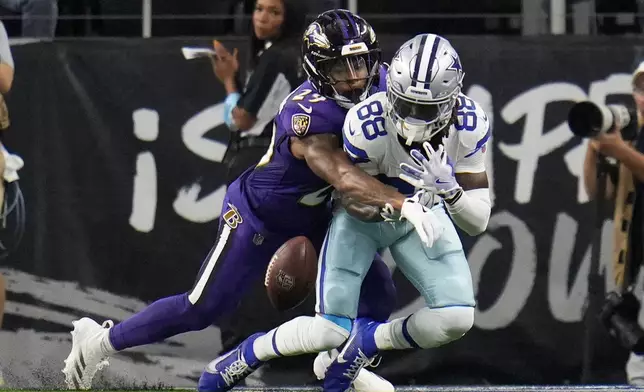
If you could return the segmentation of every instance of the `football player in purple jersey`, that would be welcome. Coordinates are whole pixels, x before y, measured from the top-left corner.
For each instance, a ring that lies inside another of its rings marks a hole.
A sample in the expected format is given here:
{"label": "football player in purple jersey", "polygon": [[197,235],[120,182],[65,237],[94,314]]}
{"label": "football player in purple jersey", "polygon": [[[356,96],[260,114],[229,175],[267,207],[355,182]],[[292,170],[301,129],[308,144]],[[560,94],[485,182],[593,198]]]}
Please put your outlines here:
{"label": "football player in purple jersey", "polygon": [[[331,10],[319,15],[306,31],[303,40],[303,62],[308,79],[284,100],[275,119],[271,144],[262,159],[231,184],[224,200],[217,241],[203,263],[193,288],[188,292],[158,300],[130,318],[114,326],[108,323],[103,326],[86,317],[74,323],[72,351],[66,361],[66,375],[85,388],[110,355],[128,348],[156,342],[181,333],[204,329],[235,309],[245,293],[239,287],[248,287],[261,280],[273,254],[287,239],[302,235],[310,239],[319,252],[324,252],[322,246],[331,215],[330,200],[333,189],[357,202],[383,209],[389,203],[418,230],[426,230],[430,218],[423,206],[357,168],[342,149],[342,128],[347,110],[373,93],[385,89],[386,66],[382,65],[379,45],[372,27],[363,19],[346,10]],[[359,314],[378,320],[386,320],[394,309],[395,291],[388,267],[378,258],[364,280]],[[212,367],[219,381],[199,386],[204,390],[228,390],[262,363],[252,352],[252,336]],[[355,382],[357,389],[363,391],[390,391],[394,388],[384,380],[363,368]],[[324,353],[316,359],[317,377],[324,377],[324,365],[330,363],[332,354]],[[335,324],[323,317],[318,322]]]}

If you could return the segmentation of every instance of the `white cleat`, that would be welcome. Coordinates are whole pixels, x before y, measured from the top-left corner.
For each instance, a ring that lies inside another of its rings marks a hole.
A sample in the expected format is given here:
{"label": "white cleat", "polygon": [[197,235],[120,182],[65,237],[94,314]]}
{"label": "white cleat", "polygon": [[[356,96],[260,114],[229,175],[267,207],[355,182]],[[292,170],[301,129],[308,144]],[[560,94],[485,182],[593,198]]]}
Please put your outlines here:
{"label": "white cleat", "polygon": [[102,326],[89,318],[83,318],[72,323],[74,328],[71,333],[72,337],[72,349],[66,360],[64,361],[65,365],[63,372],[65,376],[65,382],[68,389],[81,390],[86,390],[92,388],[92,381],[96,373],[100,370],[109,365],[108,359],[101,349],[101,342],[105,335],[114,324],[111,320],[105,321]]}
{"label": "white cleat", "polygon": [[[359,372],[353,383],[353,387],[356,392],[394,392],[395,390],[394,386],[390,382],[374,373],[362,368]],[[327,369],[339,354],[338,349],[332,349],[334,350],[319,353],[314,362],[313,369],[318,380],[323,380]]]}

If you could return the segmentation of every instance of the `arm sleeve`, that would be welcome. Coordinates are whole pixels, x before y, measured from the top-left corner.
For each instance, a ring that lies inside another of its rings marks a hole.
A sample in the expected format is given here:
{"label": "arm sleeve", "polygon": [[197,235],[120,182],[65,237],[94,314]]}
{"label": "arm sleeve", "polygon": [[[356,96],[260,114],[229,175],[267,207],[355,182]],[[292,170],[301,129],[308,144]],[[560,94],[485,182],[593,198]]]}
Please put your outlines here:
{"label": "arm sleeve", "polygon": [[238,102],[240,98],[240,93],[232,93],[228,94],[224,102],[224,120],[226,124],[231,130],[236,131],[237,127],[232,116],[232,110],[236,107]]}
{"label": "arm sleeve", "polygon": [[455,224],[468,234],[474,236],[480,234],[486,230],[491,214],[491,202],[488,188],[483,189],[475,189],[463,192],[456,202],[452,204],[446,203],[447,210]]}

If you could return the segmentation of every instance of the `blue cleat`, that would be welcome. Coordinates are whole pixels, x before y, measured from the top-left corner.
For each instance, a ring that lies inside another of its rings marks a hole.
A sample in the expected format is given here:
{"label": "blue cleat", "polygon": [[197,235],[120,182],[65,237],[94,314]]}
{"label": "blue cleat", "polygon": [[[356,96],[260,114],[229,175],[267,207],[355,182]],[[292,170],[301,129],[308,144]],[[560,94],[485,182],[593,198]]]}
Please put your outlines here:
{"label": "blue cleat", "polygon": [[373,364],[378,354],[378,350],[375,341],[375,330],[380,323],[368,318],[361,318],[354,321],[351,333],[344,347],[338,356],[328,368],[325,376],[323,388],[324,392],[344,392],[349,391],[353,382],[362,368]]}
{"label": "blue cleat", "polygon": [[264,333],[257,333],[244,340],[239,346],[209,363],[199,379],[198,392],[220,392],[229,390],[261,366],[263,362],[257,359],[253,350],[253,342],[260,336],[264,335]]}

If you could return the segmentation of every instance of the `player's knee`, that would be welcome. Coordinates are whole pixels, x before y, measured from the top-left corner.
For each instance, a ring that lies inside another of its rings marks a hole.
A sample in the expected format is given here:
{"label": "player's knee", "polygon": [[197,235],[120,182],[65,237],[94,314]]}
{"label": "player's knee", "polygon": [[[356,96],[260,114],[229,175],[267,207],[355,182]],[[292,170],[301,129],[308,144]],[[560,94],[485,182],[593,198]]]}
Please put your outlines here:
{"label": "player's knee", "polygon": [[474,307],[464,307],[461,306],[457,307],[445,308],[450,309],[444,321],[443,327],[448,341],[456,340],[462,337],[472,328],[474,320]]}
{"label": "player's knee", "polygon": [[412,336],[417,344],[423,348],[431,348],[440,346],[458,339],[465,335],[473,326],[474,316],[474,308],[465,306],[454,306],[456,307],[434,308],[436,309],[425,308],[418,311],[412,317],[413,325],[415,332]]}
{"label": "player's knee", "polygon": [[188,298],[189,294],[186,293],[177,297],[177,304],[181,309],[181,316],[186,324],[189,325],[191,330],[194,331],[202,330],[210,326],[215,320],[218,310],[215,305],[215,304],[204,299],[203,301],[198,301],[193,304]]}

